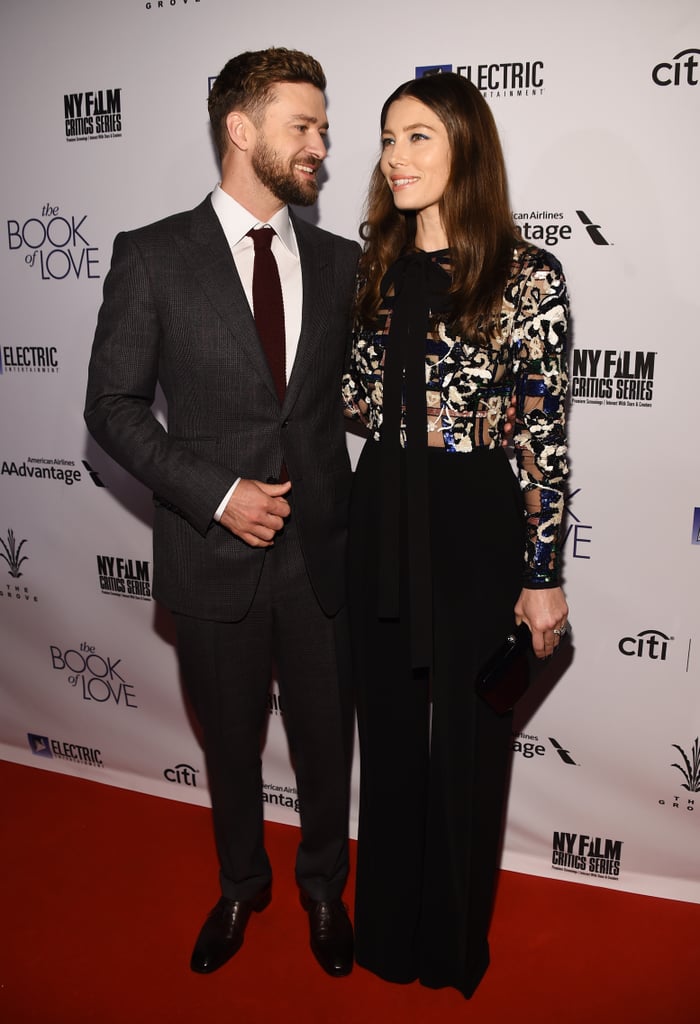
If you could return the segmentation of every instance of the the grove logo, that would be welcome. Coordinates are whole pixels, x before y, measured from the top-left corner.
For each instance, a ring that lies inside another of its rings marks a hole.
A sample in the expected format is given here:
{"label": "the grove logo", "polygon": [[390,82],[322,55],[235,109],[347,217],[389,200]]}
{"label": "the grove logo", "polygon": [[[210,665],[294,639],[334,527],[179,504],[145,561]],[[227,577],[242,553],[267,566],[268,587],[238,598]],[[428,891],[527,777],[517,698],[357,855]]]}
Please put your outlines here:
{"label": "the grove logo", "polygon": [[685,781],[681,784],[683,788],[691,792],[700,793],[700,738],[696,737],[689,756],[679,744],[673,744],[674,749],[678,750],[683,760],[683,765],[674,762],[671,767],[678,769],[683,777]]}
{"label": "the grove logo", "polygon": [[689,48],[679,52],[669,61],[660,62],[652,70],[651,75],[652,79],[657,86],[681,86],[685,85],[696,86],[700,83],[698,72],[700,49]]}
{"label": "the grove logo", "polygon": [[26,543],[26,539],[21,540],[17,545],[13,529],[8,529],[7,544],[0,538],[0,544],[3,550],[0,553],[0,558],[6,561],[9,567],[9,575],[17,579],[22,576],[21,565],[28,559],[28,555],[21,555],[22,548]]}
{"label": "the grove logo", "polygon": [[665,661],[668,654],[669,644],[675,639],[654,628],[639,632],[636,636],[622,637],[617,645],[620,653],[629,657],[647,658],[654,661]]}

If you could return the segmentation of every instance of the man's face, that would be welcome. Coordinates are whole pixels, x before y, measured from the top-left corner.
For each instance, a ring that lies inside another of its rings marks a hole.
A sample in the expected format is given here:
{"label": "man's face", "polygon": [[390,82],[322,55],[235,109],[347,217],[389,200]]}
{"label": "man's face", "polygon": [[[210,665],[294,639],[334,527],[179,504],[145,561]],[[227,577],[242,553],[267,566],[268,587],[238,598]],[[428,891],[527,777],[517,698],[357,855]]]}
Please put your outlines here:
{"label": "man's face", "polygon": [[266,107],[260,124],[257,128],[255,144],[252,154],[252,166],[261,183],[281,202],[307,206],[314,203],[318,195],[317,173],[327,153],[325,141],[328,126],[323,93],[310,83],[279,83],[273,87],[270,101]]}

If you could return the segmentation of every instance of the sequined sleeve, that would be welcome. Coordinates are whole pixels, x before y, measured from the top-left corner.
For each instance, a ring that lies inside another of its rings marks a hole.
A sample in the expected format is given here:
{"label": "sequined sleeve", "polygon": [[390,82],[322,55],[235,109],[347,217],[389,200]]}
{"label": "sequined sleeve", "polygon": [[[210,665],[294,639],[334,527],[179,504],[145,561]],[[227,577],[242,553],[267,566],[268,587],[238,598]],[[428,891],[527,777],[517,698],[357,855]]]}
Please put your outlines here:
{"label": "sequined sleeve", "polygon": [[566,357],[569,306],[565,279],[560,264],[550,253],[539,251],[535,259],[527,260],[509,286],[515,311],[512,328],[513,366],[516,377],[517,411],[514,438],[520,484],[524,497],[527,527],[524,579],[524,586],[533,590],[559,586],[559,561],[558,538],[564,510],[565,484],[568,471],[565,423],[565,407],[568,384]]}
{"label": "sequined sleeve", "polygon": [[[361,421],[366,427],[368,423],[367,411],[370,404],[370,399],[363,385],[366,378],[362,365],[363,357],[363,351],[367,344],[368,338],[367,334],[361,331],[354,331],[345,372],[342,379],[342,400],[346,417]],[[381,395],[376,396],[381,407]]]}

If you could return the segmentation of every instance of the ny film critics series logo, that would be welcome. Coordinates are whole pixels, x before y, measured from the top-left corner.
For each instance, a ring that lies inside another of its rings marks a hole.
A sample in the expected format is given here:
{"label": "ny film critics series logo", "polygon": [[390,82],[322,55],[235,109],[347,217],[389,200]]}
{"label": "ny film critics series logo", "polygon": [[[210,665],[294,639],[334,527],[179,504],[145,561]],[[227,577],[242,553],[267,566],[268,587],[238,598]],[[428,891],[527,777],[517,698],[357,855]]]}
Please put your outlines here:
{"label": "ny film critics series logo", "polygon": [[696,737],[691,748],[687,751],[678,744],[671,744],[679,757],[669,766],[677,771],[675,778],[676,785],[673,790],[673,795],[658,800],[659,805],[674,810],[682,809],[691,812],[696,809],[696,799],[694,794],[700,793],[700,737]]}
{"label": "ny film critics series logo", "polygon": [[10,527],[4,540],[0,536],[0,572],[5,571],[11,580],[4,580],[0,588],[0,606],[8,605],[12,602],[25,602],[38,603],[38,597],[31,593],[25,582],[19,582],[24,575],[23,567],[29,558],[26,547],[27,541],[26,537],[20,540],[15,535],[14,530]]}
{"label": "ny film critics series logo", "polygon": [[554,870],[600,878],[615,880],[619,879],[621,867],[622,841],[615,839],[596,837],[589,835],[555,831],[553,835],[552,852],[552,866]]}
{"label": "ny film critics series logo", "polygon": [[150,563],[145,560],[132,559],[106,554],[98,555],[96,556],[99,583],[101,592],[110,595],[141,600],[151,600],[151,576]]}
{"label": "ny film critics series logo", "polygon": [[96,647],[84,642],[77,648],[64,648],[51,644],[49,649],[52,668],[60,674],[79,695],[82,700],[105,705],[114,705],[122,708],[137,709],[135,686],[124,678],[124,670],[120,657],[115,661],[109,656],[104,656],[97,652]]}
{"label": "ny film critics series logo", "polygon": [[23,219],[7,219],[8,249],[23,258],[27,268],[35,270],[43,281],[54,281],[98,279],[99,249],[91,243],[86,214],[65,213],[59,205],[47,202],[41,207],[40,215]]}
{"label": "ny film critics series logo", "polygon": [[121,88],[115,88],[64,94],[64,123],[66,140],[71,142],[120,138],[122,131],[122,113]]}
{"label": "ny film critics series logo", "polygon": [[605,349],[581,349],[573,348],[571,356],[570,380],[572,404],[644,408],[652,408],[657,353],[652,351]]}

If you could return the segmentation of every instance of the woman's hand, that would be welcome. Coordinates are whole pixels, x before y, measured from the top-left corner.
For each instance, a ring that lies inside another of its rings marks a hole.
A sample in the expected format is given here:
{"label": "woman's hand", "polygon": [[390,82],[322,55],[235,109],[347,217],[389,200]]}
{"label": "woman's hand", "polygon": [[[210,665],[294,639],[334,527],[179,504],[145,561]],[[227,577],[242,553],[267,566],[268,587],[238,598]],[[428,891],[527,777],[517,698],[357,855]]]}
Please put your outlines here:
{"label": "woman's hand", "polygon": [[567,627],[568,606],[561,588],[539,590],[523,589],[514,608],[516,624],[525,621],[531,631],[534,654],[539,658],[549,657],[557,648],[561,636]]}

